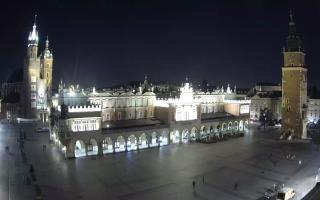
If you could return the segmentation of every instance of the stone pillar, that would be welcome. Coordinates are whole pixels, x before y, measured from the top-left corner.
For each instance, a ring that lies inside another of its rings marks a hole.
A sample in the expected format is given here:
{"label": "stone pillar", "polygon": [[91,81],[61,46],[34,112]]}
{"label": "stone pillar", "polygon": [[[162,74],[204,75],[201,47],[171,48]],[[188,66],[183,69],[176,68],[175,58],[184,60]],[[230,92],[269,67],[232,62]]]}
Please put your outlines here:
{"label": "stone pillar", "polygon": [[103,155],[102,142],[97,142],[98,148],[98,154],[96,155],[100,156],[104,156]]}
{"label": "stone pillar", "polygon": [[72,143],[69,143],[66,147],[65,157],[68,158],[74,158],[75,157],[74,146],[73,147]]}
{"label": "stone pillar", "polygon": [[88,145],[89,144],[85,143],[85,153],[87,157],[88,155]]}

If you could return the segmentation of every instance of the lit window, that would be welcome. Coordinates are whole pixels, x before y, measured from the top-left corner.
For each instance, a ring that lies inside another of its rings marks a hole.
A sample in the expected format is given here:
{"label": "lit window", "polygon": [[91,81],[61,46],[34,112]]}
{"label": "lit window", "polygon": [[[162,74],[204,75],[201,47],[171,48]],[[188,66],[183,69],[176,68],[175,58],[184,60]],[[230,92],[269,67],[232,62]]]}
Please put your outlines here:
{"label": "lit window", "polygon": [[31,76],[31,82],[34,83],[36,82],[36,76]]}
{"label": "lit window", "polygon": [[31,86],[31,91],[36,91],[36,86],[37,85],[33,84]]}

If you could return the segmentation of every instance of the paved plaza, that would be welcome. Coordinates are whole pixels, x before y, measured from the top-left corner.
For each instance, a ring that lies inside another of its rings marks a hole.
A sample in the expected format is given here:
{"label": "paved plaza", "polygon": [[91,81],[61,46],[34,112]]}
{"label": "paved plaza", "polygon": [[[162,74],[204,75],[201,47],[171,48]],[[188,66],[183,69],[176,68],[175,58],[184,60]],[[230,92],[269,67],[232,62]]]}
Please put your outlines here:
{"label": "paved plaza", "polygon": [[[174,145],[125,153],[120,153],[98,157],[88,157],[66,160],[56,146],[48,143],[49,139],[48,133],[35,133],[35,127],[29,124],[20,125],[27,133],[25,148],[27,163],[23,163],[17,140],[19,133],[19,125],[4,124],[0,124],[0,199],[34,199],[35,195],[34,183],[29,185],[23,180],[29,173],[29,165],[33,163],[38,184],[42,190],[42,195],[45,200],[67,199],[117,199],[121,200],[154,199],[206,199],[231,200],[258,199],[262,197],[264,192],[275,184],[292,187],[298,192],[295,199],[299,199],[309,191],[315,183],[315,177],[320,164],[318,148],[307,141],[297,141],[291,142],[278,140],[279,134],[277,129],[259,131],[253,124],[244,137],[213,144],[198,144],[200,143]],[[196,183],[195,189],[191,186],[194,179]],[[9,151],[4,150],[9,145]],[[47,148],[43,149],[45,143]],[[291,158],[286,158],[290,154]]]}

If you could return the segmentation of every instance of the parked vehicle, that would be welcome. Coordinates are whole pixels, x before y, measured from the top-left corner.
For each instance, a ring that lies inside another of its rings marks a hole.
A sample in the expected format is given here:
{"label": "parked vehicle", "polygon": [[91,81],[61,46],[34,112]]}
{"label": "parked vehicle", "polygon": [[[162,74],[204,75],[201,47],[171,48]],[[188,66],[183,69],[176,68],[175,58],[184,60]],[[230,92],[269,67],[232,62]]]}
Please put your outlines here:
{"label": "parked vehicle", "polygon": [[37,128],[36,131],[38,133],[49,132],[49,128],[45,127],[39,127],[41,128]]}
{"label": "parked vehicle", "polygon": [[295,195],[295,191],[291,188],[285,187],[283,188],[278,191],[277,200],[287,200],[292,199]]}

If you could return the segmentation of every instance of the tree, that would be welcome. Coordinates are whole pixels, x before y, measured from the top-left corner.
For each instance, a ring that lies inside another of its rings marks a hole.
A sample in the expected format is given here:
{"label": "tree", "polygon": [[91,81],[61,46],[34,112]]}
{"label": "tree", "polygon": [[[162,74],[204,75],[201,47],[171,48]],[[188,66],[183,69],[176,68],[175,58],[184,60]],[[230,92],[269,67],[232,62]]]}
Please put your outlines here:
{"label": "tree", "polygon": [[261,126],[264,126],[264,128],[267,126],[274,126],[275,124],[275,120],[273,114],[270,110],[271,109],[265,108],[260,110],[260,114],[259,121],[261,122]]}

